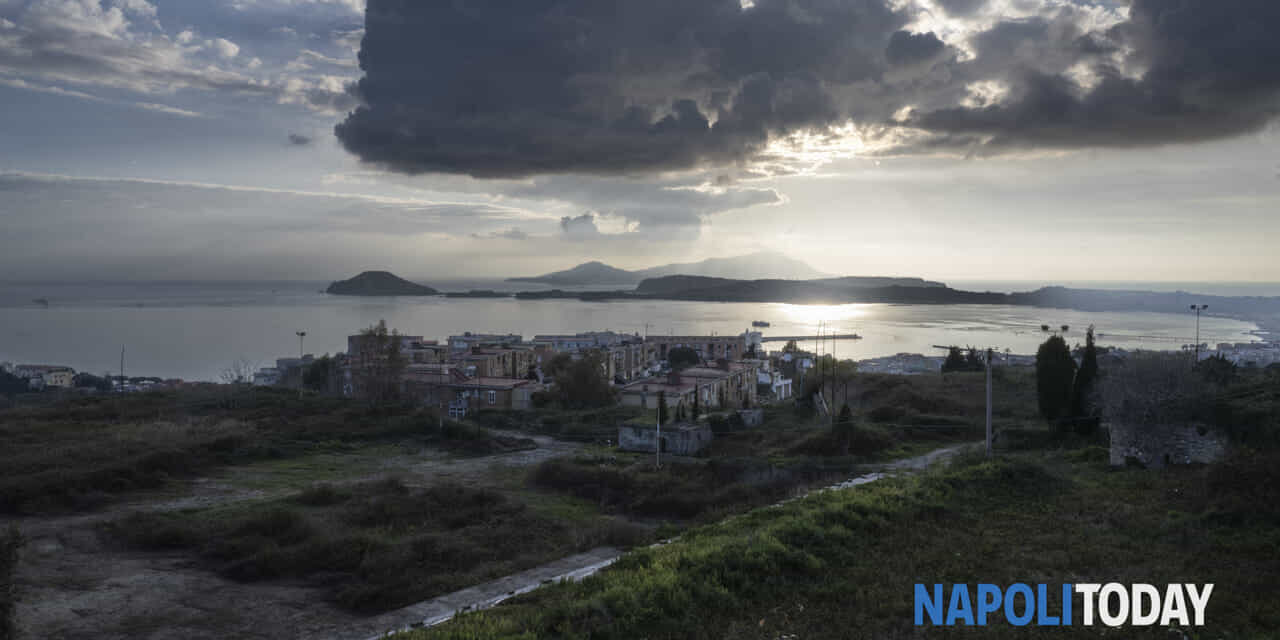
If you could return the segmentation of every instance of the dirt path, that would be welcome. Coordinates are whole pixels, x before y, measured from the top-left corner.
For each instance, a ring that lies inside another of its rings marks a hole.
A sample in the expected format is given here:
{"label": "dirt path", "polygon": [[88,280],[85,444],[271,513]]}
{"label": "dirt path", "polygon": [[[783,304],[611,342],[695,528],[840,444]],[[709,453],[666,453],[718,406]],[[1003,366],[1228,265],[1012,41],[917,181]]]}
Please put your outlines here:
{"label": "dirt path", "polygon": [[281,497],[302,489],[319,479],[337,484],[359,482],[394,474],[415,487],[451,482],[473,485],[493,485],[508,481],[515,470],[581,449],[581,445],[534,436],[538,448],[479,457],[456,457],[435,449],[389,453],[380,449],[231,467],[166,492],[137,497],[93,513],[58,517],[0,518],[0,527],[15,522],[27,539],[15,577],[19,598],[16,614],[20,639],[45,640],[91,638],[106,640],[145,638],[150,640],[224,638],[272,639],[331,637],[345,630],[386,627],[380,623],[368,628],[371,618],[357,616],[327,604],[318,588],[286,583],[237,583],[196,567],[187,553],[126,552],[103,544],[94,526],[134,511],[170,511]]}

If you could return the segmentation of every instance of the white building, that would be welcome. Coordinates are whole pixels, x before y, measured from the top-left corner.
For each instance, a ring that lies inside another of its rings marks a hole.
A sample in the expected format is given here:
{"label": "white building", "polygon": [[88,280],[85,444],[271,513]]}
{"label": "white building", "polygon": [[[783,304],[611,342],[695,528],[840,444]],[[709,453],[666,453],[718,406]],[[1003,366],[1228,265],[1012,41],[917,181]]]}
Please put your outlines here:
{"label": "white building", "polygon": [[263,367],[253,374],[253,379],[252,384],[255,386],[273,386],[279,383],[281,377],[281,373],[279,369],[274,367]]}
{"label": "white building", "polygon": [[27,379],[33,389],[41,389],[47,387],[70,388],[74,386],[75,370],[70,367],[55,365],[28,365],[18,365],[13,368],[13,374],[19,377]]}

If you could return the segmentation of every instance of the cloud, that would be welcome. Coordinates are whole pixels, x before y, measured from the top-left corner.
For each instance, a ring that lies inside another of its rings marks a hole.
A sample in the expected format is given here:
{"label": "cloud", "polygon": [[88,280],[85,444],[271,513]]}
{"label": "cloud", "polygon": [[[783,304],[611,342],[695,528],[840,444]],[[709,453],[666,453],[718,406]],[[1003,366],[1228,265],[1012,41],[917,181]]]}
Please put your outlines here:
{"label": "cloud", "polygon": [[190,118],[197,118],[206,117],[202,113],[157,103],[150,103],[140,102],[135,104],[139,107],[151,111]]}
{"label": "cloud", "polygon": [[235,58],[239,53],[240,49],[238,45],[224,38],[218,38],[211,41],[211,45],[221,57],[228,59]]}
{"label": "cloud", "polygon": [[943,52],[947,46],[932,32],[924,33],[913,33],[906,31],[896,31],[890,37],[886,52],[886,57],[890,64],[899,65],[914,64],[927,61],[934,58]]}
{"label": "cloud", "polygon": [[[0,235],[0,269],[14,278],[99,277],[104,273],[127,278],[184,277],[204,278],[325,277],[370,264],[392,265],[399,260],[417,265],[424,257],[424,247],[431,247],[432,259],[455,262],[467,256],[469,233],[479,229],[510,229],[540,218],[517,208],[481,202],[415,200],[148,180],[71,178],[66,176],[0,173],[0,217],[6,221],[5,233]],[[51,271],[43,272],[36,265],[50,266],[49,256],[63,257]],[[91,234],[79,233],[88,227],[97,230]]]}
{"label": "cloud", "polygon": [[567,239],[578,241],[593,239],[601,235],[596,223],[596,216],[592,213],[586,213],[579,216],[573,217],[566,216],[561,218],[560,225],[563,236]]}
{"label": "cloud", "polygon": [[908,23],[909,16],[886,6],[882,0],[763,0],[744,10],[739,0],[608,0],[572,0],[556,3],[532,2],[504,6],[370,1],[360,59],[365,74],[357,88],[363,104],[335,129],[344,146],[364,160],[404,173],[447,172],[486,177],[509,177],[553,173],[619,174],[687,169],[706,164],[732,164],[755,156],[776,136],[833,125],[842,114],[828,87],[873,80],[885,67],[884,50],[890,35]]}
{"label": "cloud", "polygon": [[370,0],[360,55],[364,75],[354,91],[362,103],[334,131],[345,148],[368,163],[404,174],[457,173],[486,178],[563,174],[631,175],[785,162],[775,147],[793,138],[826,138],[867,153],[1004,153],[1009,151],[1157,145],[1223,138],[1255,130],[1275,117],[1280,89],[1280,40],[1271,31],[1280,21],[1280,4],[1270,0],[1133,0],[1126,8],[1117,3],[1022,0],[990,6],[979,0],[739,0],[568,0],[503,6]]}
{"label": "cloud", "polygon": [[934,2],[942,8],[949,15],[962,17],[974,14],[986,4],[987,0],[934,0]]}
{"label": "cloud", "polygon": [[1129,20],[1102,30],[1084,32],[1044,54],[1058,59],[1057,68],[1040,68],[1027,59],[1027,52],[1043,52],[1029,40],[1054,41],[1052,22],[999,23],[982,37],[978,67],[995,58],[1027,63],[1021,69],[1003,70],[998,77],[1008,84],[1008,97],[991,105],[953,106],[913,114],[906,124],[930,135],[943,145],[970,145],[980,153],[994,154],[1011,150],[1045,148],[1129,147],[1208,141],[1258,130],[1280,113],[1280,68],[1270,62],[1280,58],[1280,42],[1273,29],[1280,21],[1280,4],[1266,0],[1232,0],[1214,3],[1207,0],[1135,0],[1129,7]]}
{"label": "cloud", "polygon": [[0,75],[0,85],[31,91],[56,95],[107,104],[112,104],[143,109],[150,111],[191,118],[204,118],[206,114],[158,103],[144,102],[134,102],[104,98],[99,96],[79,91],[53,86],[34,84],[19,78],[7,78]]}
{"label": "cloud", "polygon": [[[355,104],[346,87],[352,79],[330,75],[298,76],[268,72],[260,58],[243,59],[240,45],[226,37],[202,37],[194,27],[168,34],[161,26],[154,6],[143,0],[112,2],[101,0],[23,0],[0,4],[0,76],[62,86],[65,90],[82,92],[89,86],[152,95],[170,95],[185,90],[216,92],[232,97],[255,96],[279,103],[300,105],[315,111],[338,114]],[[157,104],[152,98],[144,103]]]}
{"label": "cloud", "polygon": [[288,136],[288,140],[291,145],[300,146],[305,146],[311,144],[312,138],[301,134],[291,133]]}
{"label": "cloud", "polygon": [[486,233],[474,233],[470,235],[477,239],[494,239],[517,240],[525,240],[529,238],[529,234],[515,227],[508,228]]}

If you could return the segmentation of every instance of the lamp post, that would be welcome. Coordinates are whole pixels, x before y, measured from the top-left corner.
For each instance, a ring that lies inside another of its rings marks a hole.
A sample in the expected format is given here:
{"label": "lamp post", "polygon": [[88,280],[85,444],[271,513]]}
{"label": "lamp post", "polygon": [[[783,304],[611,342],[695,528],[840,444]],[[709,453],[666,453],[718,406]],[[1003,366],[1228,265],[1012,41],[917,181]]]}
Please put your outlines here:
{"label": "lamp post", "polygon": [[1208,304],[1199,304],[1201,305],[1192,304],[1189,308],[1196,313],[1195,354],[1195,362],[1199,362],[1200,342],[1200,313],[1208,308]]}

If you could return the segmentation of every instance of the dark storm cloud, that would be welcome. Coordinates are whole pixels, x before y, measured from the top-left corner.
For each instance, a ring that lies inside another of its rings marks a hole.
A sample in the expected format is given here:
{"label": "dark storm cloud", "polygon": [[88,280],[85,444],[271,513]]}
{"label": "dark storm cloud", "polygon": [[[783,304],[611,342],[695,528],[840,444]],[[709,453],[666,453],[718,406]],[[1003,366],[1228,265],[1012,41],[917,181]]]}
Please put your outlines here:
{"label": "dark storm cloud", "polygon": [[761,0],[744,10],[738,0],[532,0],[516,3],[425,3],[402,0],[370,1],[360,59],[365,75],[357,87],[364,104],[335,129],[345,147],[363,159],[403,173],[444,172],[493,177],[569,172],[610,174],[690,168],[702,164],[730,164],[753,156],[774,136],[827,127],[841,118],[843,110],[827,88],[876,78],[885,69],[884,52],[890,36],[910,19],[879,0]]}
{"label": "dark storm cloud", "polygon": [[[1013,148],[1128,147],[1216,139],[1258,130],[1280,112],[1280,50],[1280,4],[1271,0],[1135,0],[1130,7],[1130,19],[1102,33],[1083,33],[1056,54],[1085,64],[1097,80],[1092,86],[1082,86],[1069,75],[1027,67],[1008,78],[1011,96],[998,103],[974,108],[954,107],[914,115],[909,124],[940,135],[945,144],[971,144],[990,154]],[[998,25],[977,40],[981,58],[1018,58],[1015,42],[1047,37],[1045,22]],[[1138,73],[1124,73],[1105,55],[1123,47],[1133,51],[1122,63]]]}
{"label": "dark storm cloud", "polygon": [[[622,175],[769,161],[762,153],[770,142],[796,132],[830,133],[836,125],[858,124],[885,153],[945,150],[991,153],[1022,149],[1136,146],[1207,140],[1256,130],[1277,114],[1280,4],[1271,0],[1133,0],[1127,18],[1098,19],[1106,4],[1045,3],[1038,16],[998,22],[951,44],[933,34],[907,31],[921,6],[888,0],[759,0],[745,9],[739,0],[532,0],[516,3],[424,3],[405,0],[370,0],[359,59],[364,75],[354,92],[362,103],[334,130],[346,150],[375,165],[406,174],[457,173],[490,178],[562,173]],[[983,7],[980,1],[940,0],[949,16],[973,15]],[[998,86],[1002,92],[973,95],[979,86]],[[965,43],[975,56],[947,55]],[[905,107],[911,108],[905,121],[892,118]]]}
{"label": "dark storm cloud", "polygon": [[895,65],[919,63],[933,58],[944,51],[946,46],[933,32],[923,33],[913,33],[906,31],[896,31],[890,38],[886,52],[888,62]]}

